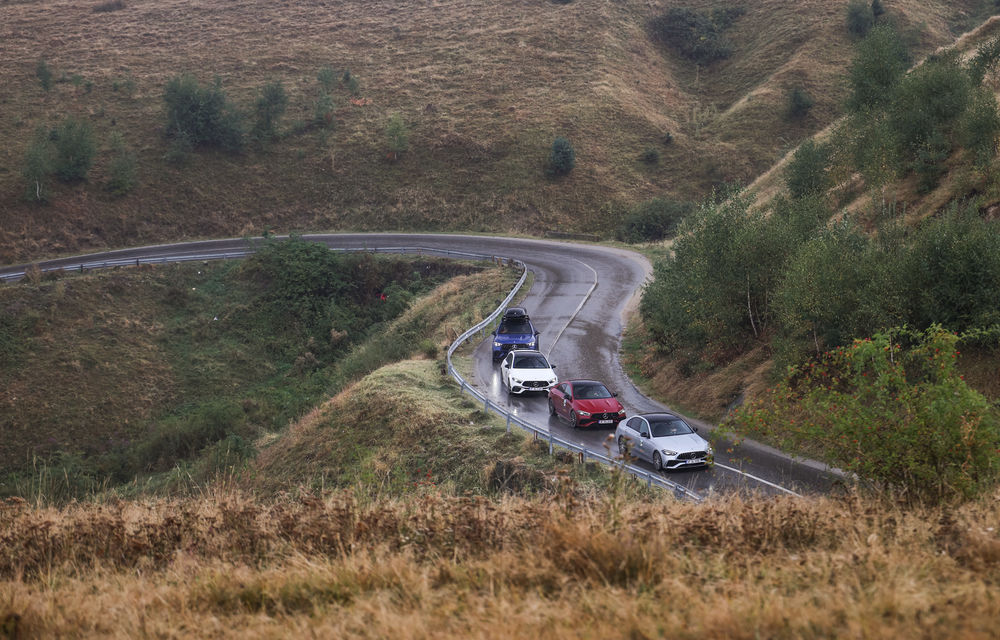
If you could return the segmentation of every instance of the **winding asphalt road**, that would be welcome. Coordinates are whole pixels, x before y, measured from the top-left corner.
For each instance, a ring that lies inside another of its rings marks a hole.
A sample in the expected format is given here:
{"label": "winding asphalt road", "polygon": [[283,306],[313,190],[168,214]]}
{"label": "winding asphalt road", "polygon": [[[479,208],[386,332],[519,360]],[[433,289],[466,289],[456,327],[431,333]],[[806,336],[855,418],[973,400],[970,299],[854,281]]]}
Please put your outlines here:
{"label": "winding asphalt road", "polygon": [[[559,378],[591,378],[603,381],[618,394],[629,415],[668,408],[640,394],[621,369],[618,358],[621,332],[652,269],[647,259],[639,253],[608,247],[541,240],[480,236],[405,234],[321,234],[302,237],[339,249],[413,247],[485,254],[516,258],[525,263],[534,276],[534,284],[523,302],[540,334],[540,347],[556,365]],[[716,465],[710,469],[667,472],[670,479],[702,495],[712,492],[811,493],[827,491],[838,477],[821,464],[792,458],[771,448],[747,440],[737,446],[720,439],[715,443]],[[546,395],[508,396],[490,356],[490,340],[477,346],[475,372],[471,382],[495,401],[530,422],[547,427],[563,439],[578,442],[595,451],[604,453],[609,430],[576,430],[548,414]],[[249,247],[245,238],[150,246],[40,262],[39,268],[77,270],[81,263],[178,258],[243,252]],[[0,277],[24,271],[24,265],[0,268]],[[713,426],[691,419],[710,440]],[[611,443],[610,454],[617,454],[617,447]]]}

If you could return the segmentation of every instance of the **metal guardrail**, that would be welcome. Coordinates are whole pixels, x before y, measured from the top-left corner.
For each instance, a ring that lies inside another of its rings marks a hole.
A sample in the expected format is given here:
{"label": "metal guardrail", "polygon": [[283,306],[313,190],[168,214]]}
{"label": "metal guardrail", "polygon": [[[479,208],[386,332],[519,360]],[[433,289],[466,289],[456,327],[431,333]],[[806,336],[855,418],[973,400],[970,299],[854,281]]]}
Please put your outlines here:
{"label": "metal guardrail", "polygon": [[582,461],[592,459],[620,469],[647,483],[649,487],[656,486],[673,491],[678,498],[687,498],[701,502],[702,497],[681,484],[671,481],[659,474],[628,464],[623,460],[610,457],[591,450],[580,444],[567,441],[554,435],[549,429],[540,427],[517,416],[491,400],[484,394],[470,385],[461,375],[454,366],[451,359],[454,352],[467,340],[472,336],[482,332],[485,338],[485,328],[494,322],[512,300],[526,280],[527,270],[523,263],[515,259],[506,259],[523,268],[521,277],[501,304],[486,318],[460,335],[449,347],[447,354],[447,364],[449,373],[460,385],[461,392],[467,392],[481,402],[485,411],[492,411],[506,419],[506,428],[509,433],[512,424],[533,434],[537,438],[548,442],[550,456],[556,446],[579,454]]}
{"label": "metal guardrail", "polygon": [[[482,403],[485,411],[491,411],[505,419],[508,433],[513,425],[533,434],[535,438],[548,442],[550,455],[556,447],[578,453],[583,461],[590,459],[615,467],[645,482],[650,487],[654,486],[673,491],[677,497],[701,501],[702,497],[681,484],[671,481],[663,476],[589,449],[580,444],[567,441],[554,435],[551,431],[520,418],[494,402],[464,379],[452,363],[452,354],[470,337],[481,332],[485,335],[485,328],[495,321],[520,290],[527,278],[527,268],[520,260],[498,256],[424,247],[383,247],[341,248],[329,247],[333,251],[430,255],[464,259],[496,261],[517,266],[522,269],[521,277],[507,296],[489,316],[460,335],[449,347],[447,354],[447,370],[459,385],[462,393],[467,392]],[[243,258],[255,252],[252,246],[242,250],[191,254],[181,254],[165,257],[142,257],[84,261],[66,264],[60,261],[59,266],[34,265],[40,273],[76,271],[82,272],[107,268]],[[31,265],[22,271],[0,274],[0,281],[15,281],[25,277]],[[301,236],[307,241],[309,236]]]}

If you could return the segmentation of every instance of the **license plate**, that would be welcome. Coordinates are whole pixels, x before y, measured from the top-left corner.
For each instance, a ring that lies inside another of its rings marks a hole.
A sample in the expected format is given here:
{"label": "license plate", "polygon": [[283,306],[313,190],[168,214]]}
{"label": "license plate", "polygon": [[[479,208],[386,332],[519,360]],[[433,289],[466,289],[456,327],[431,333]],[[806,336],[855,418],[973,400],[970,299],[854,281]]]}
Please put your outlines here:
{"label": "license plate", "polygon": [[601,424],[610,424],[614,421],[613,420],[607,419],[605,420],[599,420],[598,423]]}

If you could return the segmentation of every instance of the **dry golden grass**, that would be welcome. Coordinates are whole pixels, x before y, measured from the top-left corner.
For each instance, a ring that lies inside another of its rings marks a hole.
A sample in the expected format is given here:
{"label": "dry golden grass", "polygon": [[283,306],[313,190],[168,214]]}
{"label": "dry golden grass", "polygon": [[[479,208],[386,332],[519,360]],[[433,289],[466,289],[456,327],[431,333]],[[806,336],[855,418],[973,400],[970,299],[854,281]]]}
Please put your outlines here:
{"label": "dry golden grass", "polygon": [[[79,250],[161,240],[304,229],[484,229],[534,233],[545,229],[608,232],[618,223],[611,211],[658,194],[700,198],[719,179],[752,180],[797,142],[836,118],[842,68],[850,54],[840,3],[756,1],[733,28],[734,56],[709,70],[697,69],[651,44],[643,31],[647,19],[677,2],[578,0],[568,4],[529,0],[498,3],[481,0],[320,0],[278,5],[257,0],[198,3],[187,0],[137,0],[114,12],[94,12],[92,5],[64,1],[0,4],[0,56],[5,62],[4,108],[0,117],[0,251],[2,263]],[[168,78],[183,71],[195,72],[206,83],[217,75],[232,99],[248,108],[266,80],[282,80],[290,98],[282,136],[266,154],[250,151],[240,157],[202,151],[181,167],[164,162],[162,87]],[[88,185],[57,186],[50,205],[39,207],[22,202],[21,163],[35,126],[53,126],[68,113],[92,121],[102,148]],[[899,1],[889,9],[925,50],[952,40],[950,26],[979,5],[973,0]],[[324,66],[350,70],[361,80],[361,104],[353,104],[343,88],[335,92],[338,125],[328,137],[312,129],[289,131],[310,119],[317,92],[316,72]],[[117,129],[138,154],[141,186],[135,193],[116,200],[101,189],[110,159],[108,137]],[[577,168],[567,178],[553,182],[542,175],[550,143],[556,135],[568,135],[577,150]],[[398,163],[385,162],[384,125],[389,114],[397,112],[412,126],[411,149]],[[806,87],[818,101],[806,122],[790,126],[781,115],[785,93],[793,84]],[[645,147],[660,145],[665,131],[674,133],[674,144],[662,146],[663,163],[651,168],[638,159]],[[34,76],[35,64],[44,57],[59,81],[46,93]],[[719,2],[701,0],[682,4],[708,9]]]}
{"label": "dry golden grass", "polygon": [[221,489],[197,500],[80,504],[53,511],[10,501],[0,507],[0,628],[10,637],[273,637],[278,636],[443,638],[502,637],[756,638],[760,637],[991,638],[1000,612],[995,580],[1000,563],[1000,495],[955,508],[900,510],[892,505],[855,496],[822,500],[720,498],[698,505],[662,500],[624,504],[596,498],[586,500],[449,498],[430,493],[410,501],[383,499],[359,505],[348,493],[291,496],[265,502],[232,489]]}

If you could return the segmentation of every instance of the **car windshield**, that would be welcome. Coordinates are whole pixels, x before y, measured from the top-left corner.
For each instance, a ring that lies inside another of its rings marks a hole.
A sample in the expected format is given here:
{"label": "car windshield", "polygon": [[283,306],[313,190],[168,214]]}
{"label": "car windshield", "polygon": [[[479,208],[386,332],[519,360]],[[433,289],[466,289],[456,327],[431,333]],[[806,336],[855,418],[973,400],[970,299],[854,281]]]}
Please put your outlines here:
{"label": "car windshield", "polygon": [[521,355],[516,357],[513,364],[513,367],[519,369],[548,369],[549,365],[544,356],[537,354],[533,354],[529,355]]}
{"label": "car windshield", "polygon": [[526,334],[531,333],[531,327],[529,322],[525,320],[511,320],[502,322],[498,330],[498,334]]}
{"label": "car windshield", "polygon": [[678,418],[654,421],[650,422],[652,437],[665,437],[681,435],[693,433],[693,429],[682,420]]}
{"label": "car windshield", "polygon": [[604,385],[596,383],[591,383],[587,384],[576,384],[573,388],[574,397],[580,399],[601,399],[613,397],[612,395]]}

